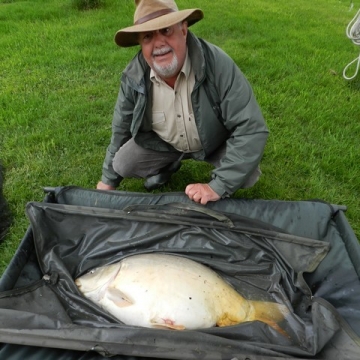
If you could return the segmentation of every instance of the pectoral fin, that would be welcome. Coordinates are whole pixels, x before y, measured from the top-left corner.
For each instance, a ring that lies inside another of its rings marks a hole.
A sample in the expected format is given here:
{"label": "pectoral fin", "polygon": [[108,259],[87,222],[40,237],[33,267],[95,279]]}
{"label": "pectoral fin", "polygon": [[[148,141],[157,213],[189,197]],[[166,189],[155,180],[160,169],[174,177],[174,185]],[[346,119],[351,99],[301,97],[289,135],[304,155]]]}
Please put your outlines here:
{"label": "pectoral fin", "polygon": [[134,303],[129,297],[119,290],[115,288],[109,287],[106,292],[105,296],[115,304],[116,306],[121,307],[125,307],[133,305]]}

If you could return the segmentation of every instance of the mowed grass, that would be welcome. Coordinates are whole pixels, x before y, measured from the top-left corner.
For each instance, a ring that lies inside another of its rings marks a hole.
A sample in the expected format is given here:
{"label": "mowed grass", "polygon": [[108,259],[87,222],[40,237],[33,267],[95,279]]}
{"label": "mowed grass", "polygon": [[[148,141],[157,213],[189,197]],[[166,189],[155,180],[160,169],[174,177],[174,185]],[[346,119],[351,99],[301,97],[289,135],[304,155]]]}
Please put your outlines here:
{"label": "mowed grass", "polygon": [[[204,11],[206,18],[191,28],[194,33],[223,48],[236,62],[250,81],[271,132],[262,163],[263,176],[252,189],[237,191],[233,196],[239,198],[293,200],[316,199],[349,207],[346,216],[359,238],[360,232],[360,182],[359,178],[360,136],[360,75],[350,82],[342,77],[343,68],[358,55],[360,50],[345,35],[345,28],[357,11],[356,4],[351,10],[349,1],[329,0],[305,1],[285,0],[225,0],[221,1],[177,0],[180,9],[199,7]],[[105,7],[81,12],[73,6],[71,0],[34,0],[22,1],[0,0],[0,133],[1,159],[6,169],[5,193],[15,218],[8,236],[0,246],[0,274],[12,258],[29,224],[25,211],[26,202],[43,200],[43,187],[50,186],[75,185],[93,189],[101,176],[101,168],[106,148],[110,139],[112,114],[117,95],[121,72],[139,48],[121,49],[112,42],[116,30],[132,24],[134,7],[133,0],[104,0]],[[162,191],[182,191],[189,182],[208,182],[212,167],[205,163],[185,161],[181,169]],[[142,180],[127,179],[120,185],[119,190],[134,191],[145,191]],[[356,70],[353,66],[347,75]]]}

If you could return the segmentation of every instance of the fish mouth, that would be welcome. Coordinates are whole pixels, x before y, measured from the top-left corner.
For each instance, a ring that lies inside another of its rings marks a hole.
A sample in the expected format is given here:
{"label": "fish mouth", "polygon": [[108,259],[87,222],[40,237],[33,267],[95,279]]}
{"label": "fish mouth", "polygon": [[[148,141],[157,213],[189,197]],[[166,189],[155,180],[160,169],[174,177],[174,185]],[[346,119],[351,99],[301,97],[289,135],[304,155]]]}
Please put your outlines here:
{"label": "fish mouth", "polygon": [[[103,293],[105,292],[108,287],[115,279],[119,273],[121,269],[121,265],[119,266],[118,266],[104,283],[92,288],[90,291],[90,288],[87,292],[90,293],[94,293],[98,292],[99,293],[99,297],[101,298]],[[81,292],[83,287],[85,289],[84,291],[86,291],[86,288],[81,282],[81,278],[77,278],[75,281],[75,283]]]}

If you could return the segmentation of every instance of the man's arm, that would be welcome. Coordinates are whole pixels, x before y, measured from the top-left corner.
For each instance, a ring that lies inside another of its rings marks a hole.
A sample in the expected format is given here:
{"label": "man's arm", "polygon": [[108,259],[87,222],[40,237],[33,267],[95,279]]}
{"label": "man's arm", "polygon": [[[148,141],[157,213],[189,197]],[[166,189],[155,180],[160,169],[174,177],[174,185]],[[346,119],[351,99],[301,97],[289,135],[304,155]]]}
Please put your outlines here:
{"label": "man's arm", "polygon": [[123,144],[127,142],[131,137],[130,127],[133,115],[134,103],[129,95],[130,94],[127,90],[126,85],[122,81],[114,111],[112,125],[112,132],[111,141],[107,149],[102,169],[102,176],[101,180],[97,185],[97,189],[108,190],[113,190],[118,186],[122,179],[122,177],[114,171],[112,164],[115,154]]}
{"label": "man's arm", "polygon": [[[243,74],[231,58],[220,49],[215,47],[212,72],[214,76],[213,82],[220,99],[220,107],[224,124],[231,134],[226,143],[226,153],[220,162],[220,166],[216,168],[212,171],[212,180],[207,184],[202,184],[201,188],[196,184],[190,184],[186,189],[187,195],[193,197],[201,203],[205,204],[209,201],[215,201],[225,196],[231,195],[242,186],[260,163],[264,150],[268,135],[268,131],[260,108],[256,100],[252,89],[249,83]],[[197,195],[194,194],[195,189],[197,189]]]}

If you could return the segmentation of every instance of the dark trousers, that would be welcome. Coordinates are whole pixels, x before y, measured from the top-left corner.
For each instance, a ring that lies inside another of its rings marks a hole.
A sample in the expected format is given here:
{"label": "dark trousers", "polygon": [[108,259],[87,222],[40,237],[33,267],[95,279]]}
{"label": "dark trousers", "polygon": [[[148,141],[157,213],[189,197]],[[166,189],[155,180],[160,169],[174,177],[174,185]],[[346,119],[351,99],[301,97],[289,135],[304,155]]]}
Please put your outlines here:
{"label": "dark trousers", "polygon": [[[134,140],[131,139],[121,147],[115,155],[113,162],[113,167],[116,172],[124,178],[146,178],[157,174],[166,166],[176,161],[180,157],[178,153],[162,152],[144,148],[136,144]],[[204,160],[218,168],[220,161],[225,154],[226,150],[226,145],[225,143],[209,156]],[[261,171],[258,166],[241,188],[247,188],[253,186],[259,178]],[[182,159],[192,159],[191,153],[185,153]]]}

